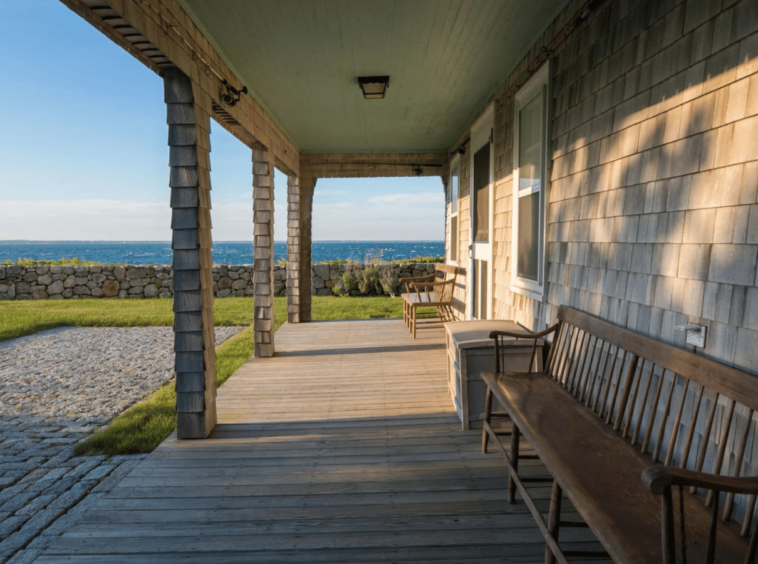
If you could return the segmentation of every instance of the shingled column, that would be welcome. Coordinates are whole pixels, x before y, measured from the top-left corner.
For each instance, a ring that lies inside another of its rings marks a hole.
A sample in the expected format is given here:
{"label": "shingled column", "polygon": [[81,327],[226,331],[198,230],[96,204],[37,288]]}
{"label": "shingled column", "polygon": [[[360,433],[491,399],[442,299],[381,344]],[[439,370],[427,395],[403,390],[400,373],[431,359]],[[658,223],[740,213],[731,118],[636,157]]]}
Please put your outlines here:
{"label": "shingled column", "polygon": [[274,355],[274,280],[273,276],[274,256],[273,248],[274,226],[274,181],[273,177],[274,167],[269,151],[263,144],[256,143],[253,148],[253,196],[254,230],[254,334],[255,341],[254,352],[256,357],[270,357]]}
{"label": "shingled column", "polygon": [[164,79],[164,88],[169,130],[171,199],[174,296],[173,300],[175,345],[177,435],[179,439],[206,438],[216,424],[215,348],[211,246],[209,133],[210,129],[209,115],[194,101],[192,81],[177,68],[166,71]]}
{"label": "shingled column", "polygon": [[287,283],[287,302],[288,322],[292,323],[307,322],[311,321],[312,290],[311,285],[311,230],[312,204],[314,189],[316,182],[316,178],[305,178],[301,179],[291,174],[288,178],[288,248]]}

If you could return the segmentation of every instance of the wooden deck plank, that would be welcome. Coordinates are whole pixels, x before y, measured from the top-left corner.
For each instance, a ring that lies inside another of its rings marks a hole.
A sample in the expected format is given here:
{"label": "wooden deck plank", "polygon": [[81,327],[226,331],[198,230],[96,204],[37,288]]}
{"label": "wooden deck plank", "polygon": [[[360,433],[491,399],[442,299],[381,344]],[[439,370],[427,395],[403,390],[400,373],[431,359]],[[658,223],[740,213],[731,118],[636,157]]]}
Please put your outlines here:
{"label": "wooden deck plank", "polygon": [[[179,441],[172,435],[69,531],[53,543],[37,562],[44,564],[67,562],[114,564],[155,562],[195,564],[235,562],[276,563],[360,563],[541,562],[544,558],[544,541],[523,504],[507,504],[506,475],[497,455],[481,455],[479,432],[462,432],[447,390],[446,359],[442,330],[426,330],[413,341],[400,320],[363,320],[286,325],[277,332],[277,356],[250,360],[220,388],[217,400],[219,424],[207,441]],[[597,547],[582,529],[566,530],[565,543],[576,550]],[[537,505],[546,510],[549,502],[549,483],[533,488]],[[539,462],[524,460],[523,475],[545,475]]]}

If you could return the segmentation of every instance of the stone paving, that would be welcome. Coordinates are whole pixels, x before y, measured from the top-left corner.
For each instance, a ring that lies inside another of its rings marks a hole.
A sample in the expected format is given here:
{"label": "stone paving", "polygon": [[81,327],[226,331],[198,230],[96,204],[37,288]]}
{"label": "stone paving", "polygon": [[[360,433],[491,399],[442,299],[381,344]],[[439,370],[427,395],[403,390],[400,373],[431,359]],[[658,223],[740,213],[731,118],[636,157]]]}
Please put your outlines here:
{"label": "stone paving", "polygon": [[[125,476],[146,455],[73,457],[73,452],[77,443],[103,426],[112,418],[171,379],[173,375],[173,333],[171,327],[145,327],[141,328],[60,328],[0,343],[0,564],[24,564],[34,561],[52,540],[77,522],[81,515]],[[238,332],[241,327],[216,327],[216,345]]]}

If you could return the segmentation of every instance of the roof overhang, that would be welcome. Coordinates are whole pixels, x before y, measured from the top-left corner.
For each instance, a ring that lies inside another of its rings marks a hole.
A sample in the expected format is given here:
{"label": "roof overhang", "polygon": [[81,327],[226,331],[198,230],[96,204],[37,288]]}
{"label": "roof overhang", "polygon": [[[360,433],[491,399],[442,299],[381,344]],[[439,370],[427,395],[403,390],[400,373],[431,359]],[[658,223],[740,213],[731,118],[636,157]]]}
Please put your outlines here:
{"label": "roof overhang", "polygon": [[[301,152],[332,153],[430,153],[447,151],[495,92],[543,30],[566,4],[566,0],[454,0],[450,1],[374,0],[224,0],[178,0],[218,53]],[[357,77],[389,75],[390,85],[383,99],[364,99]]]}

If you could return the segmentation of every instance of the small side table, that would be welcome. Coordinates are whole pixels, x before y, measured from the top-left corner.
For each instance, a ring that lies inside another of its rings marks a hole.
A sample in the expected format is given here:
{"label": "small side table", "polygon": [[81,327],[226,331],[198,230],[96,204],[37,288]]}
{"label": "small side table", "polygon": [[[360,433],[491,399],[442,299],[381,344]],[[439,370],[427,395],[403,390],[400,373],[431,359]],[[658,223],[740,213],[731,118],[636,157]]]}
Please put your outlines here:
{"label": "small side table", "polygon": [[[522,327],[511,320],[472,320],[446,323],[446,346],[448,357],[447,373],[449,390],[464,430],[482,428],[486,391],[486,386],[481,377],[481,372],[495,370],[494,355],[494,342],[489,337],[489,333],[494,330],[529,333]],[[514,339],[507,342],[509,362],[504,370],[528,372],[533,346],[533,339]],[[541,371],[543,354],[544,341],[538,339],[535,371]],[[493,411],[503,410],[496,399],[493,404]]]}

